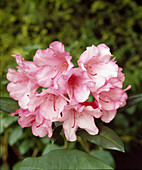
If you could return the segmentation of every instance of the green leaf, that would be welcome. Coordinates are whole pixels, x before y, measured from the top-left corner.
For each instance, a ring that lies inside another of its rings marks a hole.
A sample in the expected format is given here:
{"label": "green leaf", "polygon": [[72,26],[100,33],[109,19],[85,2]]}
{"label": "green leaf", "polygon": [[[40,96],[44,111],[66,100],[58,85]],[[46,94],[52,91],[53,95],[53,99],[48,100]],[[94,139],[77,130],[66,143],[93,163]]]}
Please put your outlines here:
{"label": "green leaf", "polygon": [[20,169],[22,162],[23,161],[21,161],[17,162],[13,167],[12,170],[20,170]]}
{"label": "green leaf", "polygon": [[[115,127],[117,127],[119,131],[119,129],[123,129],[124,130],[124,129],[127,129],[129,127],[129,122],[128,119],[124,116],[125,115],[120,113],[116,115],[115,119],[114,120],[113,123],[115,125]],[[122,127],[120,128],[120,127]],[[125,128],[123,129],[123,128]]]}
{"label": "green leaf", "polygon": [[142,101],[142,93],[139,94],[130,96],[131,97],[128,97],[127,103],[123,108],[119,109],[118,108],[118,112],[121,112],[134,105]]}
{"label": "green leaf", "polygon": [[42,155],[44,155],[51,151],[52,150],[63,149],[63,146],[59,146],[55,144],[47,144],[47,145],[44,149],[42,153]]}
{"label": "green leaf", "polygon": [[72,169],[114,169],[108,165],[100,160],[81,151],[75,150],[59,149],[61,150],[53,150],[51,151],[47,154],[41,157],[35,158],[28,158],[23,161],[22,165],[20,170],[34,170],[38,169],[45,170],[51,169],[49,170],[56,169],[67,169],[65,170]]}
{"label": "green leaf", "polygon": [[18,120],[18,117],[14,116],[13,118],[11,115],[7,115],[7,117],[4,117],[0,119],[0,127],[1,125],[0,130],[0,134],[2,134],[6,128],[7,128],[12,124]]}
{"label": "green leaf", "polygon": [[93,150],[89,153],[93,156],[94,156],[99,159],[103,161],[112,167],[115,168],[115,162],[113,157],[109,151],[102,149],[96,149],[98,150]]}
{"label": "green leaf", "polygon": [[77,131],[77,135],[82,137],[93,143],[102,147],[106,149],[117,150],[123,152],[124,152],[124,145],[122,141],[118,135],[111,129],[105,126],[101,126],[103,127],[100,127],[100,131],[98,135],[91,135],[86,132],[86,131],[81,129]]}
{"label": "green leaf", "polygon": [[19,147],[20,148],[18,148],[20,153],[23,155],[28,152],[28,150],[32,147],[31,140],[29,139],[24,139],[26,140],[22,141],[22,144],[21,142]]}
{"label": "green leaf", "polygon": [[12,131],[9,136],[9,143],[10,145],[14,145],[22,136],[23,134],[23,130],[20,126],[16,126],[13,130],[12,128]]}
{"label": "green leaf", "polygon": [[10,113],[14,112],[19,108],[18,103],[18,102],[11,98],[5,97],[0,97],[0,110]]}

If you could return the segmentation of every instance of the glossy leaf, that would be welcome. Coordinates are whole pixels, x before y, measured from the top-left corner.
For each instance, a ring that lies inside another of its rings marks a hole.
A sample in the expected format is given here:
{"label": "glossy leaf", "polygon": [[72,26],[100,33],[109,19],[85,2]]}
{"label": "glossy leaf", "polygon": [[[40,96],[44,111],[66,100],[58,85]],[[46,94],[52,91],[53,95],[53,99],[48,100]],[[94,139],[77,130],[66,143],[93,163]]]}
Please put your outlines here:
{"label": "glossy leaf", "polygon": [[102,147],[106,149],[117,150],[123,152],[124,152],[124,145],[122,141],[118,135],[111,129],[105,126],[102,126],[100,129],[100,131],[98,135],[91,135],[86,132],[86,131],[81,129],[77,131],[77,135],[82,137],[93,143]]}
{"label": "glossy leaf", "polygon": [[23,155],[29,151],[29,150],[32,146],[31,140],[30,139],[26,139],[24,140],[20,143],[19,148],[18,148],[20,153]]}
{"label": "glossy leaf", "polygon": [[22,161],[17,162],[13,167],[12,170],[20,170],[21,165]]}
{"label": "glossy leaf", "polygon": [[67,169],[65,170],[72,169],[114,169],[102,161],[81,151],[75,150],[59,149],[61,150],[53,150],[51,151],[47,154],[41,157],[35,158],[28,158],[23,161],[22,165],[20,170],[30,170],[39,169],[46,170],[51,169],[49,170],[56,169]]}
{"label": "glossy leaf", "polygon": [[18,103],[18,102],[11,98],[5,97],[0,97],[0,110],[10,113],[14,112],[19,108]]}
{"label": "glossy leaf", "polygon": [[63,146],[59,146],[55,144],[47,144],[42,153],[42,155],[44,155],[51,151],[52,150],[63,149]]}
{"label": "glossy leaf", "polygon": [[113,157],[109,151],[102,149],[98,149],[96,150],[92,150],[90,153],[91,155],[103,161],[112,167],[115,168],[115,162]]}

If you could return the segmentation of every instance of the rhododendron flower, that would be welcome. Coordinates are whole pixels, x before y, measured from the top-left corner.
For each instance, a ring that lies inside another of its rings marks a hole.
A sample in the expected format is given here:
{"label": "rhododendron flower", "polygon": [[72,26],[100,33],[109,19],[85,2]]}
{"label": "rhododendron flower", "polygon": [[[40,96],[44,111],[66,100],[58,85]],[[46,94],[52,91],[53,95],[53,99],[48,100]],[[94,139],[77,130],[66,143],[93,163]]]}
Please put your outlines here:
{"label": "rhododendron flower", "polygon": [[61,119],[58,119],[62,122],[63,120],[63,126],[65,135],[67,139],[67,140],[71,141],[75,141],[77,139],[76,134],[75,134],[78,128],[79,127],[86,130],[89,134],[94,135],[98,133],[98,129],[95,124],[94,119],[94,117],[99,118],[102,114],[98,108],[94,110],[92,106],[84,106],[80,105],[70,106],[72,105],[65,107],[64,111],[62,112],[63,116]]}
{"label": "rhododendron flower", "polygon": [[58,84],[60,91],[64,94],[68,94],[70,101],[72,104],[76,104],[80,102],[84,102],[89,98],[90,92],[90,88],[92,88],[96,85],[95,84],[88,76],[87,72],[79,68],[73,68],[68,75],[62,75],[62,78],[58,80]]}
{"label": "rhododendron flower", "polygon": [[125,91],[131,88],[131,86],[128,86],[126,89],[122,90],[122,83],[119,78],[111,78],[106,84],[99,89],[98,90],[97,92],[93,93],[93,97],[94,95],[96,105],[99,107],[103,114],[102,115],[101,120],[105,122],[105,123],[109,123],[115,116],[116,114],[116,110],[120,107],[124,106],[126,103],[127,97],[128,97]]}
{"label": "rhododendron flower", "polygon": [[[93,95],[95,98],[96,99],[95,102],[97,102],[98,106],[101,110],[116,110],[123,105],[123,104],[127,99],[127,94],[124,92],[128,89],[123,90],[118,86],[121,86],[121,82],[117,81],[117,84],[115,80],[115,84],[112,84],[111,82],[111,78],[110,81],[109,81],[103,86],[99,89],[98,90],[97,92],[93,93]],[[129,85],[128,90],[130,87]],[[117,80],[117,79],[118,78],[114,79]]]}
{"label": "rhododendron flower", "polygon": [[[69,52],[65,52],[64,46],[61,42],[55,41],[48,46],[50,47],[45,50],[39,49],[35,55],[33,61],[25,61],[20,54],[14,55],[18,65],[16,70],[10,68],[7,74],[7,78],[10,82],[7,87],[11,97],[18,101],[20,107],[15,113],[11,113],[12,117],[17,114],[19,117],[18,122],[23,128],[32,126],[32,132],[35,136],[44,137],[45,135],[52,136],[52,124],[57,121],[62,122],[65,135],[68,141],[74,141],[77,139],[76,132],[79,127],[87,131],[90,135],[94,135],[98,134],[99,130],[95,124],[95,120],[100,118],[103,122],[108,123],[115,117],[118,108],[122,107],[126,104],[127,96],[126,91],[130,88],[130,84],[126,89],[122,90],[123,83],[125,78],[121,68],[116,63],[115,58],[111,59],[112,55],[109,48],[104,43],[97,46],[88,47],[86,51],[82,53],[78,61],[79,68],[73,68],[73,64],[71,62],[71,57]],[[87,102],[90,94],[94,96],[94,101],[90,102]],[[43,89],[40,93],[38,88]]]}
{"label": "rhododendron flower", "polygon": [[17,64],[20,66],[17,66],[18,70],[17,71],[11,68],[8,69],[7,78],[8,80],[12,81],[12,82],[8,84],[7,89],[9,91],[10,95],[13,99],[18,100],[19,105],[24,109],[28,108],[27,107],[28,102],[30,101],[30,97],[35,94],[36,91],[39,86],[36,81],[35,74],[37,73],[38,69],[33,62],[25,61],[20,54],[16,53],[18,54],[12,56],[16,58]]}
{"label": "rhododendron flower", "polygon": [[42,49],[37,50],[36,54],[34,57],[34,62],[40,69],[37,74],[36,77],[37,77],[37,81],[41,87],[49,87],[53,86],[56,88],[58,88],[56,82],[58,78],[59,80],[60,75],[65,74],[67,74],[73,66],[73,65],[70,61],[72,57],[71,57],[69,52],[65,52],[64,49],[64,45],[61,43],[56,41],[52,43],[51,43],[49,47],[45,50],[40,50]]}
{"label": "rhododendron flower", "polygon": [[88,47],[86,51],[81,54],[79,61],[78,59],[78,64],[82,69],[87,71],[88,74],[91,78],[96,84],[95,88],[91,90],[95,91],[103,85],[105,84],[105,81],[112,77],[117,77],[118,73],[118,67],[116,63],[115,64],[114,59],[112,60],[110,60],[111,56],[110,50],[105,44],[101,44],[96,47],[93,45],[92,47]]}
{"label": "rhododendron flower", "polygon": [[46,119],[51,120],[51,121],[57,118],[61,117],[60,114],[63,110],[65,105],[67,105],[67,101],[65,97],[63,97],[51,89],[47,89],[46,91],[44,88],[40,94],[37,94],[31,98],[30,103],[29,101],[28,107],[31,112],[34,112],[36,108],[40,107],[39,108],[39,111],[42,116]]}
{"label": "rhododendron flower", "polygon": [[27,109],[23,109],[21,108],[17,110],[16,111],[15,113],[11,113],[12,117],[13,116],[18,114],[19,117],[18,122],[21,126],[22,128],[26,127],[30,127],[30,126],[32,127],[32,131],[35,136],[43,137],[47,135],[48,133],[48,137],[51,137],[52,135],[52,122],[50,120],[46,119],[43,118],[42,115],[40,115],[39,109],[36,109],[35,112],[31,112]]}

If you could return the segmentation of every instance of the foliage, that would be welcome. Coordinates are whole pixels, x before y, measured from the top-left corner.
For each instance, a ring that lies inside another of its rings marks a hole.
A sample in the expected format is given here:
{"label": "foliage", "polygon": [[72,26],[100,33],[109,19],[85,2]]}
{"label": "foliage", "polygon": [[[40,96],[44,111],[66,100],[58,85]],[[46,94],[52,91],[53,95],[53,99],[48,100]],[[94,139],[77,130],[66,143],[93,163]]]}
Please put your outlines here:
{"label": "foliage", "polygon": [[121,140],[116,134],[117,133],[113,133],[115,132],[109,128],[105,126],[103,126],[99,128],[100,131],[98,135],[92,136],[94,135],[89,135],[86,131],[82,130],[78,131],[77,135],[78,134],[80,136],[93,143],[107,149],[117,150],[123,152],[124,152],[124,146]]}
{"label": "foliage", "polygon": [[[64,0],[29,0],[31,1],[21,0],[10,1],[8,0],[0,0],[0,21],[2,25],[0,29],[1,39],[1,68],[0,72],[1,80],[0,97],[9,97],[6,87],[8,80],[6,79],[6,75],[8,68],[16,68],[15,62],[11,55],[20,52],[26,60],[31,60],[35,52],[39,48],[47,48],[49,44],[55,40],[59,40],[66,46],[68,46],[65,51],[70,51],[73,57],[72,61],[75,62],[87,46],[96,45],[100,43],[104,43],[110,47],[113,55],[117,57],[118,64],[122,67],[126,77],[124,87],[131,83],[132,87],[130,93],[137,94],[142,93],[141,85],[142,83],[142,62],[141,58],[142,50],[142,5],[141,1],[127,0],[114,1],[110,0],[107,1],[103,0],[91,0],[87,1],[83,0],[74,0],[70,1]],[[8,168],[8,163],[11,167],[16,163],[15,167],[21,164],[17,160],[21,160],[28,156],[41,156],[41,154],[53,148],[56,149],[63,145],[64,141],[62,133],[54,140],[56,147],[51,146],[52,141],[48,137],[38,138],[33,136],[29,128],[22,130],[17,124],[17,117],[12,117],[3,111],[0,111],[1,131],[0,146],[2,150],[0,157],[4,163],[2,168]],[[135,142],[138,146],[142,147],[142,137],[141,133],[142,123],[142,105],[140,103],[127,109],[126,111],[122,110],[110,124],[110,127],[120,135],[125,143],[126,147],[126,152],[130,150],[131,143]],[[84,145],[89,146],[89,152],[93,151],[97,146],[83,139],[78,138],[78,142],[74,143],[69,142],[67,145],[71,149],[78,149],[82,151],[88,151],[88,148],[84,147]],[[13,153],[16,160],[12,161],[9,161],[10,157]],[[5,106],[2,103],[1,108]],[[8,108],[13,109],[10,106]]]}
{"label": "foliage", "polygon": [[61,149],[59,150],[55,150],[51,151],[45,155],[41,157],[37,158],[28,158],[23,161],[21,168],[21,170],[30,170],[32,166],[32,168],[40,168],[44,170],[51,169],[95,169],[112,169],[111,167],[103,162],[92,156],[88,155],[85,153],[81,151],[75,150],[67,150]]}

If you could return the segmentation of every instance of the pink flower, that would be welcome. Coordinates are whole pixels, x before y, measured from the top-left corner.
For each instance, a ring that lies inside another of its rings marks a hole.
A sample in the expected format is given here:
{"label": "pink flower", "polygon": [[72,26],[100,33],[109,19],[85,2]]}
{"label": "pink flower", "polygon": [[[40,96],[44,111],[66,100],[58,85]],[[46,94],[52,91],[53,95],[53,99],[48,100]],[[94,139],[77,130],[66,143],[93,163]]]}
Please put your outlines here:
{"label": "pink flower", "polygon": [[127,94],[124,92],[130,88],[130,85],[127,89],[123,90],[121,89],[123,88],[120,87],[121,81],[119,85],[119,80],[117,78],[114,80],[118,80],[116,86],[116,81],[115,84],[113,84],[111,83],[111,79],[103,86],[99,89],[98,90],[97,92],[93,93],[93,95],[95,98],[98,105],[101,110],[115,110],[122,106],[125,101],[126,103],[127,98]]}
{"label": "pink flower", "polygon": [[89,134],[94,135],[96,135],[98,133],[98,129],[95,124],[94,119],[94,117],[99,118],[102,114],[98,108],[94,109],[93,110],[92,106],[87,106],[79,105],[73,106],[69,105],[71,106],[67,106],[63,112],[62,111],[63,117],[60,119],[59,119],[62,123],[63,121],[63,127],[65,135],[67,140],[71,141],[75,141],[77,139],[76,134],[75,134],[78,128],[79,127],[86,130]]}
{"label": "pink flower", "polygon": [[[76,132],[78,128],[85,129],[89,134],[94,135],[98,134],[98,130],[93,119],[100,118],[103,122],[108,123],[115,117],[117,109],[124,106],[126,103],[127,97],[126,90],[130,89],[130,85],[123,91],[122,86],[125,78],[121,68],[116,63],[115,58],[109,60],[112,56],[109,49],[105,44],[101,44],[96,47],[93,44],[92,47],[88,47],[86,51],[82,53],[78,62],[79,68],[72,68],[71,57],[69,52],[65,52],[64,45],[60,42],[55,41],[45,50],[38,49],[34,57],[34,62],[24,60],[20,54],[13,55],[16,59],[18,65],[17,70],[9,69],[7,75],[7,79],[11,81],[7,87],[11,97],[18,101],[21,108],[10,114],[14,117],[17,113],[19,117],[18,122],[22,127],[32,127],[32,133],[36,136],[43,137],[48,134],[50,138],[52,135],[52,123],[56,121],[63,122],[63,127],[66,138],[70,141],[74,141],[77,139]],[[91,93],[94,97],[94,102],[86,102]],[[36,92],[39,87],[44,88],[41,93]]]}
{"label": "pink flower", "polygon": [[88,98],[90,94],[90,88],[94,87],[95,85],[95,84],[88,76],[87,72],[83,70],[80,68],[73,68],[68,75],[62,75],[61,79],[58,80],[58,84],[60,92],[63,94],[68,94],[70,101],[71,104],[76,104],[80,102],[85,102]]}
{"label": "pink flower", "polygon": [[17,71],[13,69],[9,68],[7,75],[7,79],[11,81],[13,81],[12,82],[8,84],[7,89],[9,91],[10,95],[13,99],[18,100],[19,105],[24,109],[27,109],[27,105],[30,100],[30,97],[34,94],[35,94],[37,89],[39,86],[35,80],[35,75],[38,70],[38,69],[34,64],[33,62],[25,61],[20,54],[15,54],[17,55],[13,55],[16,59],[18,65],[19,63],[19,66],[17,66],[18,70]]}
{"label": "pink flower", "polygon": [[36,116],[35,113],[31,113],[28,109],[24,109],[20,108],[21,109],[17,109],[15,113],[11,113],[12,116],[18,115],[19,116],[18,123],[20,124],[22,128],[27,127],[33,126],[32,125],[33,121],[34,121]]}
{"label": "pink flower", "polygon": [[43,137],[47,135],[48,133],[48,137],[51,137],[52,135],[52,122],[50,120],[46,119],[45,119],[40,115],[39,108],[36,109],[35,112],[31,112],[27,109],[23,109],[21,108],[17,110],[15,111],[17,112],[10,114],[13,116],[17,114],[19,115],[18,123],[20,124],[22,128],[26,127],[30,127],[31,125],[32,129],[32,133],[36,136]]}
{"label": "pink flower", "polygon": [[92,90],[92,91],[96,91],[99,88],[105,84],[105,81],[112,77],[117,77],[118,73],[118,67],[116,63],[115,64],[114,59],[112,60],[110,60],[111,56],[110,50],[105,44],[101,44],[96,47],[93,44],[92,47],[87,47],[87,50],[84,52],[83,52],[78,61],[78,65],[84,70],[86,70],[88,74],[96,84],[95,88],[93,89]]}
{"label": "pink flower", "polygon": [[40,124],[39,124],[35,121],[34,123],[33,121],[32,129],[32,133],[36,136],[43,137],[47,135],[48,133],[48,137],[51,137],[52,135],[52,122],[46,119],[44,119],[44,121]]}
{"label": "pink flower", "polygon": [[40,94],[38,94],[34,95],[31,99],[28,105],[28,107],[31,112],[34,112],[36,108],[40,107],[39,108],[40,116],[41,114],[44,118],[49,120],[52,121],[57,120],[55,119],[61,117],[60,113],[63,111],[65,105],[66,107],[67,103],[67,99],[63,96],[59,94],[57,94],[59,93],[50,89],[45,90],[44,88]]}
{"label": "pink flower", "polygon": [[124,106],[126,104],[127,96],[127,95],[125,91],[131,88],[130,84],[125,90],[122,90],[122,83],[119,78],[112,78],[108,80],[105,85],[98,89],[93,95],[94,96],[96,105],[99,107],[103,114],[102,115],[101,120],[107,123],[111,121],[115,116],[116,114],[116,110],[120,107]]}
{"label": "pink flower", "polygon": [[64,51],[64,45],[60,42],[56,41],[52,43],[51,43],[49,47],[45,50],[40,50],[42,49],[37,50],[36,54],[34,57],[34,62],[40,69],[37,74],[37,81],[41,87],[49,87],[53,86],[57,89],[58,87],[56,83],[57,79],[59,79],[60,75],[63,74],[67,74],[73,66],[74,65],[70,62],[71,58],[70,53]]}

